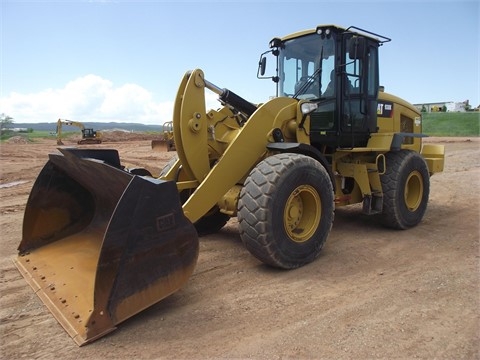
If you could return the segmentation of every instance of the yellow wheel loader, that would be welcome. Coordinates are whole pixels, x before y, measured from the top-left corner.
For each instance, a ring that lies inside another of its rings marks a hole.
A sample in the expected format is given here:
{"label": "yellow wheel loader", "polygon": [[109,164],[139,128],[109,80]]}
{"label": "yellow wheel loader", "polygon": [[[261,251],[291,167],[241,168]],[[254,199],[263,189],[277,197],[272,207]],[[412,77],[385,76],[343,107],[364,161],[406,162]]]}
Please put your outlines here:
{"label": "yellow wheel loader", "polygon": [[[390,39],[359,28],[325,25],[272,40],[268,51],[260,56],[258,77],[272,79],[276,84],[276,96],[263,104],[253,104],[234,93],[208,81],[200,69],[187,72],[180,83],[174,106],[173,132],[177,155],[156,177],[142,169],[129,170],[123,166],[116,150],[62,148],[58,154],[52,154],[33,187],[25,210],[23,236],[15,262],[20,271],[72,338],[80,345],[90,342],[113,330],[122,321],[174,292],[184,285],[194,270],[198,255],[198,235],[217,231],[232,217],[238,217],[241,239],[249,251],[262,262],[277,268],[293,269],[311,262],[318,257],[332,227],[335,207],[361,203],[364,213],[374,216],[393,229],[408,229],[420,223],[427,208],[430,175],[444,170],[444,147],[423,142],[421,113],[409,103],[379,89],[378,48]],[[217,93],[222,106],[215,110],[206,110],[205,91]],[[276,72],[271,77],[265,75],[268,56],[273,59]]]}
{"label": "yellow wheel loader", "polygon": [[151,148],[156,151],[176,151],[174,140],[173,131],[173,123],[174,122],[170,121],[163,124],[163,139],[161,140],[155,140],[157,139],[152,140],[151,144]]}

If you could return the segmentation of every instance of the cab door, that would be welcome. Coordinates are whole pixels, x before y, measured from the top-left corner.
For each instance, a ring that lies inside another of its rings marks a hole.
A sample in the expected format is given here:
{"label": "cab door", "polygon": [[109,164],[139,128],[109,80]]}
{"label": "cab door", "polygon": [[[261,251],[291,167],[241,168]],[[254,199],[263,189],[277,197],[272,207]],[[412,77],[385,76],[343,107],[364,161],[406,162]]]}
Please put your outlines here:
{"label": "cab door", "polygon": [[346,34],[343,41],[344,47],[344,52],[342,58],[344,64],[340,64],[340,78],[338,79],[341,84],[340,91],[337,95],[340,100],[339,110],[340,147],[361,147],[366,145],[371,134],[377,131],[376,113],[379,82],[378,77],[378,43],[364,37],[350,34]]}

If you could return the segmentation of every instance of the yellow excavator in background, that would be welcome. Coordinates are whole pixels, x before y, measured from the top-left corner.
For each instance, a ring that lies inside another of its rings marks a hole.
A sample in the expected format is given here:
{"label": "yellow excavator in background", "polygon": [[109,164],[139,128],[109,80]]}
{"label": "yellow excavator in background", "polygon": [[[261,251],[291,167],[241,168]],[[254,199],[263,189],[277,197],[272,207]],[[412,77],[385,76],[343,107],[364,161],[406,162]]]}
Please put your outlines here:
{"label": "yellow excavator in background", "polygon": [[[200,69],[187,72],[181,80],[174,106],[173,133],[177,156],[156,176],[143,169],[128,169],[122,165],[117,151],[112,149],[59,148],[60,153],[52,154],[36,180],[26,205],[22,238],[15,264],[38,295],[78,345],[91,342],[114,330],[118,324],[181,288],[194,271],[199,249],[198,235],[217,231],[232,217],[238,217],[240,238],[251,254],[264,263],[277,268],[294,269],[314,261],[319,255],[332,227],[336,207],[360,203],[364,213],[393,229],[407,229],[420,224],[427,208],[430,188],[430,176],[444,169],[444,146],[422,142],[422,114],[411,104],[382,90],[379,83],[378,48],[391,39],[356,27],[344,28],[332,25],[323,26],[272,39],[269,50],[260,56],[257,77],[272,79],[276,85],[276,96],[262,104],[253,104],[229,90],[210,83]],[[216,93],[222,106],[216,110],[206,110],[205,90]],[[267,57],[273,57],[275,73],[266,77]]]}
{"label": "yellow excavator in background", "polygon": [[102,143],[102,135],[100,131],[96,131],[91,128],[85,128],[84,124],[80,122],[76,121],[69,120],[63,119],[58,119],[57,124],[56,130],[57,140],[57,145],[64,145],[61,139],[62,137],[62,126],[66,125],[67,126],[74,126],[80,128],[82,135],[82,139],[76,142],[81,145],[86,144],[98,144]]}

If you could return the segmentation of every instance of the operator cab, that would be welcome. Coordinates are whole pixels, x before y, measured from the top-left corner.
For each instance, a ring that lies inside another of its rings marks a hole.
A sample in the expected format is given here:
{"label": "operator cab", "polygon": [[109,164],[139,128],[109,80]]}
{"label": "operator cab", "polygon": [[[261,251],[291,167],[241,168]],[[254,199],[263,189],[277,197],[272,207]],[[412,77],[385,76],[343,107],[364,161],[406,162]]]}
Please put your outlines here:
{"label": "operator cab", "polygon": [[[277,83],[277,96],[284,96],[315,103],[318,107],[308,115],[310,120],[310,141],[312,145],[339,148],[362,147],[366,145],[371,133],[377,132],[377,101],[379,85],[378,62],[378,47],[391,39],[354,27],[344,28],[331,25],[325,25],[309,31],[300,32],[281,38],[274,38],[270,43],[271,53],[276,57],[277,75],[270,78]],[[261,57],[258,78],[264,78],[266,60],[263,53]]]}
{"label": "operator cab", "polygon": [[83,138],[95,138],[96,136],[96,131],[90,128],[84,128],[86,129],[82,129]]}

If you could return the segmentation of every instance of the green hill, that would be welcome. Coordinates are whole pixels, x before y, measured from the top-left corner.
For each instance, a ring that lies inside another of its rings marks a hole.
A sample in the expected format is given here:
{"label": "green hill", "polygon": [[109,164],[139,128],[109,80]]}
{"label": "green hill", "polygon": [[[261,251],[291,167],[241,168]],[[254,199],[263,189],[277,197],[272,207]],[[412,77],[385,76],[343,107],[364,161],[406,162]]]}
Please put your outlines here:
{"label": "green hill", "polygon": [[423,132],[430,136],[480,136],[480,112],[465,112],[461,113],[449,112],[444,113],[442,112],[437,112],[433,113],[426,113],[422,114],[423,120]]}

